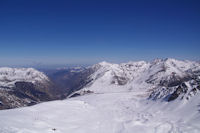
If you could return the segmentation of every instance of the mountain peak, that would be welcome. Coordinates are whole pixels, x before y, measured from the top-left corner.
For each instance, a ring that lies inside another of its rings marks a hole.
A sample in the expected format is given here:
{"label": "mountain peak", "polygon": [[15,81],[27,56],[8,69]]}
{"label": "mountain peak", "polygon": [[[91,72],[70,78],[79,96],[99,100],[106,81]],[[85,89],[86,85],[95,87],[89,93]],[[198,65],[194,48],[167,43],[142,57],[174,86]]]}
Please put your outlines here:
{"label": "mountain peak", "polygon": [[101,61],[103,62],[97,63],[102,66],[108,66],[113,64],[110,63],[105,61]]}

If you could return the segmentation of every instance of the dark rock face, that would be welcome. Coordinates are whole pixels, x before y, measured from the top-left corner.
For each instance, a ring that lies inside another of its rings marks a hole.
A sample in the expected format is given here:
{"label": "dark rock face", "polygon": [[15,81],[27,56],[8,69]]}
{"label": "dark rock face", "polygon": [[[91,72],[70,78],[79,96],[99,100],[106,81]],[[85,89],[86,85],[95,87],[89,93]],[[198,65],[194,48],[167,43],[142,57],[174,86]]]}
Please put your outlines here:
{"label": "dark rock face", "polygon": [[113,81],[110,83],[112,84],[125,85],[128,81],[128,79],[124,77],[121,77],[116,75],[113,77]]}
{"label": "dark rock face", "polygon": [[29,99],[35,101],[46,101],[51,99],[51,98],[50,94],[49,94],[43,90],[39,88],[37,88],[37,86],[32,83],[28,82],[17,82],[16,81],[15,86],[13,93],[18,97],[24,99],[28,98]]}
{"label": "dark rock face", "polygon": [[174,92],[168,97],[168,100],[169,102],[176,99],[177,98],[182,94],[186,94],[186,93],[188,90],[187,85],[186,87],[185,83],[182,83],[182,84],[178,86]]}
{"label": "dark rock face", "polygon": [[[163,99],[164,101],[168,101],[168,102],[178,99],[176,98],[182,99],[184,98],[188,100],[193,96],[200,92],[200,83],[198,76],[190,79],[184,80],[175,81],[175,83],[173,86],[170,82],[170,85],[166,84],[166,86],[165,86],[161,84],[158,86],[157,87],[159,88],[155,88],[153,92],[150,94],[149,99],[155,100],[159,99]],[[187,82],[187,86],[186,84]]]}
{"label": "dark rock face", "polygon": [[44,84],[39,87],[39,86],[34,84],[30,82],[16,82],[14,88],[10,88],[9,90],[1,90],[0,93],[0,109],[9,109],[24,106],[28,106],[32,105],[45,101],[46,101],[57,99],[53,96],[52,96],[50,89],[50,87],[51,86],[47,85],[49,88],[45,88]]}
{"label": "dark rock face", "polygon": [[180,85],[183,83],[188,81],[192,79],[192,77],[188,76],[182,78],[178,77],[177,77],[174,75],[173,74],[170,78],[170,80],[162,80],[160,81],[160,85],[163,86],[172,87]]}

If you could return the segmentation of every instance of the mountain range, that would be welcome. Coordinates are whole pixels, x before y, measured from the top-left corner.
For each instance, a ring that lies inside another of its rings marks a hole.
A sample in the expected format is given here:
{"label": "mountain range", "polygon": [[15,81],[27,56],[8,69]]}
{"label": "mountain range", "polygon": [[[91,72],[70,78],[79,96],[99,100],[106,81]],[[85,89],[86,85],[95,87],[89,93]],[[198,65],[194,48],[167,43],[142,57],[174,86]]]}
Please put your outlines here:
{"label": "mountain range", "polygon": [[[40,133],[51,132],[85,132],[90,133],[94,132],[101,133],[129,133],[134,132],[138,133],[142,132],[147,133],[184,133],[192,132],[196,133],[200,131],[200,66],[199,62],[184,60],[184,61],[169,58],[165,59],[157,59],[150,62],[142,61],[132,62],[117,64],[102,62],[89,67],[80,67],[60,69],[49,71],[45,71],[41,72],[31,68],[0,68],[0,109],[8,109],[42,103],[31,107],[14,109],[9,111],[5,110],[0,113],[1,119],[0,132],[10,133],[11,132],[29,133],[36,132]],[[28,122],[22,127],[24,121],[20,120],[20,116]],[[45,101],[53,101],[51,102],[43,102]]]}

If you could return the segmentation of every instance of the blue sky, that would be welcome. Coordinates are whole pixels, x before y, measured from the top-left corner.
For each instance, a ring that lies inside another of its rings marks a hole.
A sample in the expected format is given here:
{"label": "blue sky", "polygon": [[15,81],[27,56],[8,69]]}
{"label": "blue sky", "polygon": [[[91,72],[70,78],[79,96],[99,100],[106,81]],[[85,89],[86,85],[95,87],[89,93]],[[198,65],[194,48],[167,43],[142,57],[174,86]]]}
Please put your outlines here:
{"label": "blue sky", "polygon": [[200,60],[200,54],[200,1],[196,0],[145,0],[85,0],[18,0],[0,0],[0,65],[23,65],[46,64],[90,64],[105,60],[112,62],[126,62],[130,60],[151,60],[155,58],[163,58],[170,57],[180,59]]}

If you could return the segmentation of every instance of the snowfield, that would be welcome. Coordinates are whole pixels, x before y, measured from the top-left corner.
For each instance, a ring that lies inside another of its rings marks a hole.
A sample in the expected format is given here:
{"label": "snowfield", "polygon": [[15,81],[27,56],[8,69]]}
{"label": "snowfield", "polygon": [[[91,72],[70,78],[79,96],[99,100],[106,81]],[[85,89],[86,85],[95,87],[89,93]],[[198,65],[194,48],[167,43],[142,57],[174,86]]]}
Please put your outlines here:
{"label": "snowfield", "polygon": [[[75,93],[83,95],[77,97],[69,98],[65,100],[48,102],[29,107],[0,111],[0,133],[200,133],[200,92],[198,88],[199,82],[199,75],[200,66],[198,63],[187,61],[179,61],[172,59],[166,60],[156,60],[150,63],[146,62],[132,62],[121,64],[112,64],[105,62],[92,66],[95,71],[89,78],[91,82],[81,90]],[[164,99],[171,96],[174,98],[170,102]],[[170,83],[178,83],[182,81],[181,85],[172,84]],[[88,91],[90,93],[83,94]],[[152,95],[153,98],[148,97]]]}
{"label": "snowfield", "polygon": [[[52,132],[61,133],[66,133],[70,132],[77,133],[137,133],[199,133],[200,129],[200,116],[198,110],[198,105],[185,103],[185,101],[181,102],[181,104],[177,101],[173,103],[148,101],[145,98],[144,93],[136,91],[138,92],[134,92],[112,93],[113,92],[98,94],[92,94],[60,101],[56,101],[44,103],[30,107],[18,108],[20,109],[5,110],[0,112],[0,133],[48,133]],[[198,95],[196,96],[195,101],[191,101],[193,104],[200,100]]]}

